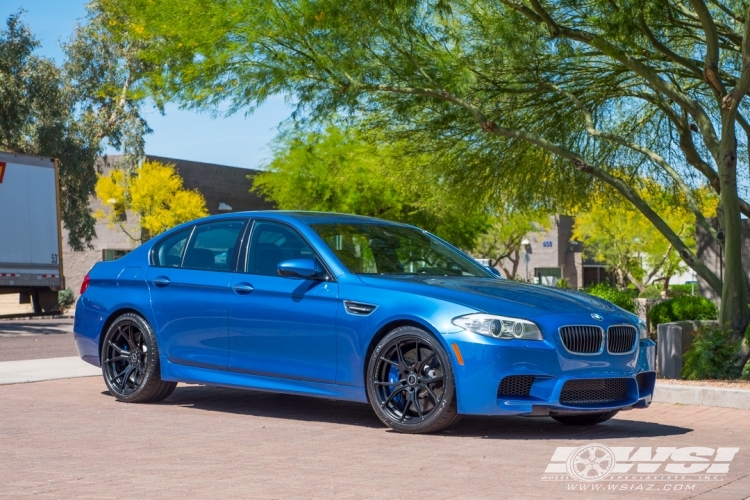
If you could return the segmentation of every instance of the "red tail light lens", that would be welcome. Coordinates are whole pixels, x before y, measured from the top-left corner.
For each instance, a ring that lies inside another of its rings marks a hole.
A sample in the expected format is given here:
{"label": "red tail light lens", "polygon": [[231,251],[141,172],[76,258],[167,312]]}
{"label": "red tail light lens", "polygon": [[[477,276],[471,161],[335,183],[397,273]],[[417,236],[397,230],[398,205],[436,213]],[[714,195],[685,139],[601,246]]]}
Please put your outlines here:
{"label": "red tail light lens", "polygon": [[80,295],[83,295],[90,283],[90,279],[88,274],[86,274],[81,285],[80,291]]}

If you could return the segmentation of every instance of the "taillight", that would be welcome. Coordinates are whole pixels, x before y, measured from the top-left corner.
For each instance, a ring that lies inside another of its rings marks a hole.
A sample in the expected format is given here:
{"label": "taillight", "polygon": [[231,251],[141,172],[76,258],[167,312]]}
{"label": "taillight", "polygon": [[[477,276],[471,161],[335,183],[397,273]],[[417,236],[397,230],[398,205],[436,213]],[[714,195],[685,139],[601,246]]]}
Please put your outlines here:
{"label": "taillight", "polygon": [[88,274],[83,278],[83,281],[80,290],[80,295],[83,295],[90,283],[90,278]]}

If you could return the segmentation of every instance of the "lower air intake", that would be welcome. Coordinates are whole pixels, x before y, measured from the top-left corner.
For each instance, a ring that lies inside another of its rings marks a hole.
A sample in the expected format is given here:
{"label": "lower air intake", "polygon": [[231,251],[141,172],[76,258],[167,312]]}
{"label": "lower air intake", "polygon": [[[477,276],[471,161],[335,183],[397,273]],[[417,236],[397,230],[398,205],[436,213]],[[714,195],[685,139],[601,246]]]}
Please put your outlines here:
{"label": "lower air intake", "polygon": [[609,403],[623,400],[627,398],[627,379],[623,378],[609,378],[605,379],[591,379],[571,380],[565,383],[562,390],[560,398],[560,403],[565,404],[584,404]]}
{"label": "lower air intake", "polygon": [[529,396],[531,388],[535,378],[534,376],[508,376],[503,379],[499,385],[498,394],[499,397],[508,396]]}

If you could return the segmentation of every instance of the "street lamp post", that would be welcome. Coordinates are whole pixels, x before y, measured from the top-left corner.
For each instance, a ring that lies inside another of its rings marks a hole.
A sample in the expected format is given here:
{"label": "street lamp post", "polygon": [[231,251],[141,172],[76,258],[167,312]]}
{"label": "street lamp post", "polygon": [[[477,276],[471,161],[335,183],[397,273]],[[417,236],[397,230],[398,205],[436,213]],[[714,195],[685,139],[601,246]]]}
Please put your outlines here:
{"label": "street lamp post", "polygon": [[531,253],[530,241],[527,239],[523,239],[521,243],[525,251],[524,256],[526,275],[526,281],[528,282],[530,281],[529,276],[529,265]]}

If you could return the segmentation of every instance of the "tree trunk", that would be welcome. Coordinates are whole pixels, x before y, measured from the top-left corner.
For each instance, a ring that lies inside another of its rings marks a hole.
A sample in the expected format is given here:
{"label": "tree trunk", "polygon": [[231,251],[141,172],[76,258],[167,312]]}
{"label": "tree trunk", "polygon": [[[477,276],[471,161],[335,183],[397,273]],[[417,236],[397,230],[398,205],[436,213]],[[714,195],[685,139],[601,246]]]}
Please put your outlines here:
{"label": "tree trunk", "polygon": [[668,295],[670,276],[665,276],[664,279],[664,283],[661,292],[661,297],[666,299]]}
{"label": "tree trunk", "polygon": [[720,201],[723,211],[724,245],[724,276],[719,317],[720,325],[731,328],[734,332],[734,339],[739,340],[744,338],[745,329],[750,321],[750,310],[748,306],[748,294],[746,286],[747,280],[743,270],[741,247],[742,240],[741,233],[741,219],[737,187],[736,164],[736,152],[737,146],[734,128],[734,111],[723,112],[722,121],[722,137],[719,157],[717,161],[721,186]]}
{"label": "tree trunk", "polygon": [[512,264],[512,275],[510,279],[515,279],[517,275],[518,267],[520,260],[520,252],[518,248],[517,247],[514,253],[515,253],[515,259],[511,258],[508,258],[511,260]]}

